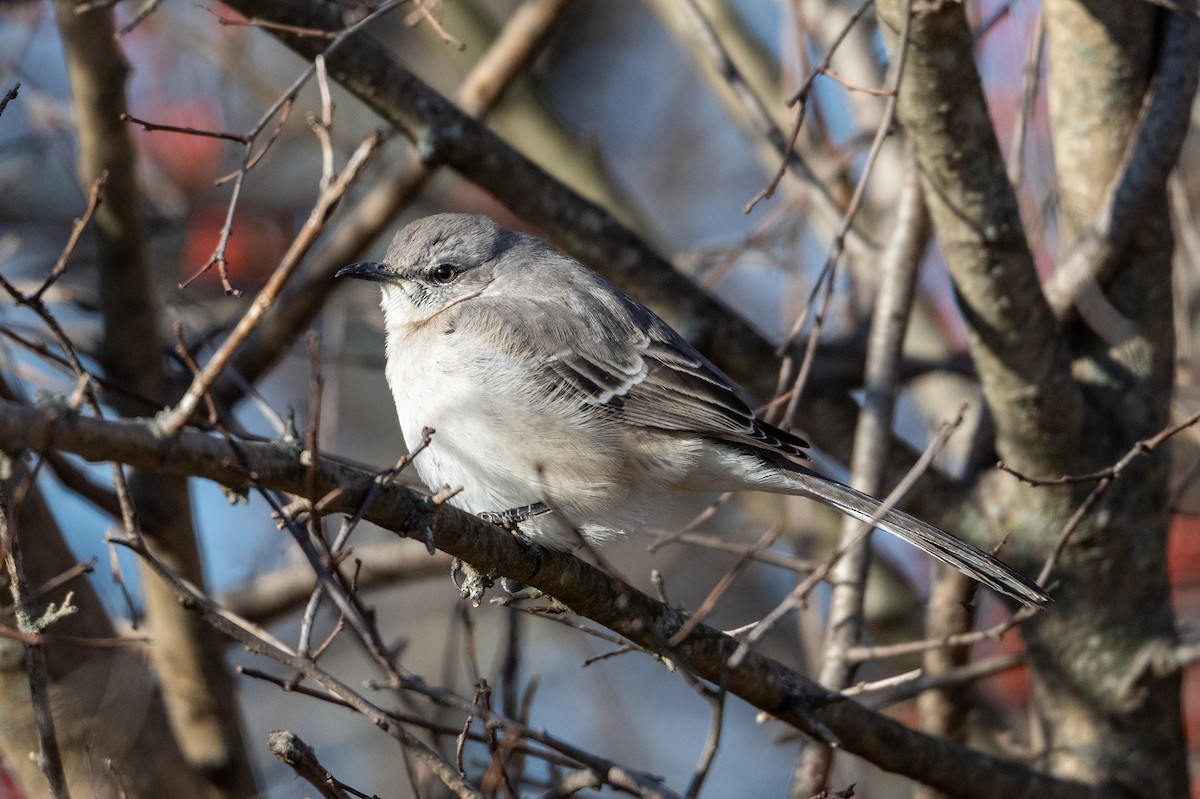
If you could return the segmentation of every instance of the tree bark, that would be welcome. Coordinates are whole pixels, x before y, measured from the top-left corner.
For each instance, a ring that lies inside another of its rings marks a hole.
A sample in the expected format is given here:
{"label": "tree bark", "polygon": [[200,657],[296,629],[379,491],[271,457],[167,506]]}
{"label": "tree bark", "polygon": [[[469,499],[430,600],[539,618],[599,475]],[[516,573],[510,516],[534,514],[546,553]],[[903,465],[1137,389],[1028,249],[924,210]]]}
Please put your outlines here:
{"label": "tree bark", "polygon": [[[986,401],[996,424],[996,450],[1009,465],[1026,474],[1041,477],[1090,472],[1110,463],[1168,423],[1172,372],[1170,273],[1171,238],[1162,191],[1139,209],[1145,218],[1106,299],[1134,331],[1114,347],[1087,329],[1061,329],[1038,284],[974,64],[971,34],[961,4],[919,1],[915,6],[909,51],[910,75],[901,92],[899,114],[920,160],[935,227],[955,283]],[[1030,653],[1040,739],[1051,773],[1096,783],[1115,783],[1136,797],[1185,796],[1187,786],[1177,673],[1156,674],[1147,665],[1153,654],[1177,643],[1165,572],[1167,455],[1156,452],[1117,480],[1072,537],[1055,572],[1054,605],[1022,628]],[[1127,146],[1153,60],[1147,25],[1128,16],[1165,17],[1158,9],[1112,5],[1105,14],[1064,0],[1047,5],[1050,59],[1059,65],[1055,124],[1066,217],[1090,220]],[[1006,550],[1027,565],[1048,551],[1091,485],[1032,486],[1007,476],[990,476],[983,495],[998,527],[1012,534]],[[896,51],[904,3],[882,0],[878,6],[890,51]],[[1067,169],[1094,170],[1098,161],[1109,165],[1081,182]],[[1177,24],[1194,26],[1196,20],[1175,14]],[[1082,77],[1083,62],[1100,73]],[[1097,96],[1078,91],[1086,83]]]}
{"label": "tree bark", "polygon": [[[78,176],[85,187],[107,172],[95,223],[99,247],[99,285],[104,332],[99,355],[109,382],[145,397],[164,399],[169,382],[159,308],[162,304],[148,260],[141,197],[137,182],[137,159],[128,127],[120,117],[126,110],[125,83],[128,67],[116,44],[110,10],[96,9],[78,15],[75,2],[58,2],[58,24],[63,37],[79,144]],[[211,799],[239,799],[256,791],[241,732],[240,711],[218,636],[179,605],[173,594],[146,570],[141,571],[152,653],[176,736],[189,762],[208,781]],[[157,552],[196,585],[204,583],[186,478],[134,471],[129,478],[130,490],[139,518]],[[108,400],[123,414],[139,413],[142,407],[116,392]]]}

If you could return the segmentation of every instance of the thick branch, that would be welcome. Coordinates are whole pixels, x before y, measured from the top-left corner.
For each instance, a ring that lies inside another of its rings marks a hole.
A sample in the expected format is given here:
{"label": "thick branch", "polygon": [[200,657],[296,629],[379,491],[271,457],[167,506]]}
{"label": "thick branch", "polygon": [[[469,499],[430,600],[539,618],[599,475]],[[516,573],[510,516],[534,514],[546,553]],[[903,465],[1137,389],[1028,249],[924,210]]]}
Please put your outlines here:
{"label": "thick branch", "polygon": [[[1079,237],[1077,243],[1046,284],[1045,292],[1056,315],[1067,316],[1081,292],[1094,281],[1106,286],[1121,263],[1120,256],[1133,237],[1151,196],[1160,192],[1177,161],[1191,118],[1179,110],[1191,106],[1200,76],[1200,26],[1192,13],[1168,14],[1159,54],[1156,75],[1131,138],[1128,129],[1113,122],[1120,115],[1109,103],[1112,94],[1097,98],[1098,91],[1081,92],[1091,83],[1119,90],[1139,77],[1120,73],[1110,82],[1081,80],[1077,69],[1063,76],[1058,84],[1052,83],[1052,108],[1065,124],[1071,124],[1072,139],[1083,125],[1081,113],[1103,100],[1099,133],[1106,141],[1094,142],[1094,137],[1077,137],[1091,147],[1072,146],[1065,164],[1057,142],[1056,153],[1061,169],[1076,178],[1091,177],[1077,185],[1074,180],[1061,183],[1067,224],[1074,229],[1065,232]],[[1098,55],[1079,34],[1079,26],[1068,20],[1061,26],[1049,25],[1050,33],[1062,30],[1062,51],[1086,48],[1073,63],[1097,63]],[[1095,217],[1084,230],[1086,209],[1095,208],[1093,180],[1108,182],[1111,172],[1103,162],[1126,141],[1130,143]],[[1111,29],[1141,36],[1148,42],[1153,38],[1149,30],[1133,31],[1132,18],[1144,20],[1146,13],[1127,16],[1117,9],[1120,19]]]}
{"label": "thick branch", "polygon": [[[1106,790],[1049,778],[1021,765],[921,734],[824,689],[772,659],[752,652],[733,670],[726,665],[739,642],[714,629],[701,624],[670,656],[685,661],[698,676],[725,685],[730,692],[811,736],[837,736],[843,747],[887,769],[920,780],[953,794],[984,799],[1027,795],[1043,797],[1108,797]],[[116,460],[143,468],[202,477],[239,488],[252,477],[265,488],[324,499],[328,512],[357,512],[374,476],[324,458],[307,467],[305,460],[271,444],[238,443],[236,447],[221,439],[186,429],[170,441],[157,437],[150,421],[102,421],[0,401],[0,447],[7,451],[60,449],[96,461]],[[436,547],[483,568],[510,575],[561,600],[574,611],[612,629],[644,647],[659,652],[686,620],[682,614],[567,553],[539,548],[535,552],[500,529],[446,505],[435,506],[405,488],[394,484],[384,487],[363,517],[408,537],[432,541]]]}
{"label": "thick branch", "polygon": [[[974,59],[973,40],[962,3],[920,3],[914,5],[909,50],[909,70],[900,90],[899,114],[920,164],[933,224],[953,276],[985,397],[997,425],[997,448],[1006,460],[1014,458],[1057,472],[1065,471],[1082,423],[1080,396],[1071,378],[1068,352],[1041,288],[1026,241],[1018,207],[994,133]],[[884,36],[894,58],[907,1],[883,0],[877,4]]]}
{"label": "thick branch", "polygon": [[[137,184],[136,157],[129,128],[121,118],[127,109],[124,92],[128,67],[116,43],[110,10],[97,9],[79,15],[75,1],[59,0],[57,17],[64,43],[76,125],[79,136],[79,173],[84,186],[107,174],[95,220],[99,241],[99,283],[104,332],[101,354],[106,377],[115,384],[148,397],[162,398],[168,377],[161,336],[160,300],[147,256],[141,194]],[[213,797],[239,797],[255,792],[254,780],[241,735],[239,710],[216,636],[181,607],[160,582],[149,578],[145,584],[146,613],[155,637],[152,653],[178,740],[189,760],[210,782]],[[153,546],[187,578],[203,585],[202,567],[193,529],[187,481],[137,473],[130,476],[130,490],[138,513],[154,533]],[[109,400],[125,415],[139,407],[115,392]]]}

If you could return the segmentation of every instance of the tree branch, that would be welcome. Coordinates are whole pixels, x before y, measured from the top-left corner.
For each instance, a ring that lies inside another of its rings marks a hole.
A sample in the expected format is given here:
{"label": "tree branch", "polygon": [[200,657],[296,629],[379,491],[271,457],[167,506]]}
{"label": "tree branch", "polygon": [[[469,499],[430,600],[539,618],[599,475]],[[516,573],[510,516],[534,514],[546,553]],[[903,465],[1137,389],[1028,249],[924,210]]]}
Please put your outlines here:
{"label": "tree branch", "polygon": [[[901,86],[899,114],[920,165],[932,221],[954,280],[984,394],[997,426],[997,447],[1007,458],[1033,464],[1064,464],[1073,452],[1082,422],[1081,399],[1071,377],[1069,355],[1042,290],[1025,237],[1018,206],[993,129],[974,59],[973,37],[962,4],[917,4],[913,10],[909,77]],[[885,0],[877,4],[886,42],[894,59],[907,1]]]}
{"label": "tree branch", "polygon": [[[736,669],[726,665],[739,641],[702,624],[684,642],[667,653],[707,680],[725,685],[731,693],[808,734],[825,738],[836,736],[845,748],[881,766],[958,795],[987,799],[1025,795],[1095,799],[1112,795],[1107,790],[1043,776],[1027,767],[918,733],[826,690],[778,662],[751,650]],[[106,421],[0,401],[0,447],[6,451],[59,449],[95,461],[115,460],[142,468],[206,478],[237,489],[252,481],[268,489],[326,499],[328,512],[358,513],[375,476],[323,458],[314,462],[270,444],[232,443],[187,429],[167,441],[156,435],[149,421]],[[504,531],[449,506],[433,504],[394,483],[381,489],[363,517],[408,537],[433,541],[436,547],[483,568],[510,575],[559,599],[578,613],[614,630],[644,648],[660,652],[685,621],[684,615],[567,553],[523,544]]]}
{"label": "tree branch", "polygon": [[[1095,217],[1087,229],[1079,233],[1078,241],[1045,285],[1047,299],[1056,316],[1063,318],[1070,313],[1079,294],[1091,283],[1106,285],[1120,265],[1119,257],[1137,230],[1150,193],[1160,191],[1178,160],[1191,118],[1179,110],[1191,107],[1200,77],[1200,61],[1195,57],[1200,48],[1200,27],[1192,10],[1167,15],[1155,78],[1120,166]],[[1069,79],[1073,93],[1080,85],[1077,74]],[[1071,174],[1095,173],[1090,165]]]}

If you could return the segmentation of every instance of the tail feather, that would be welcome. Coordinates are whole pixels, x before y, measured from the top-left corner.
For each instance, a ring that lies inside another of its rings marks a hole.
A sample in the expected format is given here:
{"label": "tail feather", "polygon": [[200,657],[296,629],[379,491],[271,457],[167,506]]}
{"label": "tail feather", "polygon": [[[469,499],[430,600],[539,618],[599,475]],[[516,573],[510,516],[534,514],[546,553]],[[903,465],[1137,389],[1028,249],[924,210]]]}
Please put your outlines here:
{"label": "tail feather", "polygon": [[[1042,607],[1051,599],[1038,585],[988,553],[936,527],[899,510],[891,509],[874,522],[877,527],[902,539],[978,581],[1029,606]],[[798,469],[788,475],[796,485],[799,493],[812,497],[864,522],[871,522],[882,505],[880,501],[849,487],[807,471]]]}

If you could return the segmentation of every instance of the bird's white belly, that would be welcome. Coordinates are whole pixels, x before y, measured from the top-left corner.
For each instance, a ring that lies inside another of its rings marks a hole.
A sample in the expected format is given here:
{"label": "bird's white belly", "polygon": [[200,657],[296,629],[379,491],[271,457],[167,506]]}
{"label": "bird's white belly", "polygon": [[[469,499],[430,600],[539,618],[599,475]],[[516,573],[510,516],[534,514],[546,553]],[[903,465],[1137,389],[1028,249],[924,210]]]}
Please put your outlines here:
{"label": "bird's white belly", "polygon": [[401,363],[397,369],[389,365],[388,376],[406,446],[411,450],[421,443],[426,427],[433,430],[429,445],[415,458],[413,465],[422,481],[434,492],[446,487],[462,488],[451,503],[472,513],[503,510],[536,501],[530,486],[515,475],[511,465],[499,468],[495,460],[505,457],[498,453],[496,421],[479,386],[463,374],[444,370],[433,376],[405,369]]}
{"label": "bird's white belly", "polygon": [[638,491],[629,492],[632,465],[627,451],[614,436],[628,433],[582,422],[577,416],[547,412],[526,393],[495,382],[511,379],[502,369],[451,368],[444,364],[433,370],[409,369],[398,341],[389,341],[388,376],[405,442],[410,449],[420,445],[425,427],[434,429],[429,445],[416,456],[412,466],[431,492],[447,487],[460,490],[449,503],[471,513],[498,512],[542,502],[552,511],[521,523],[522,532],[551,545],[570,546],[581,539],[600,541],[653,524],[669,506],[676,505],[679,492],[660,485],[661,492],[643,484]]}

